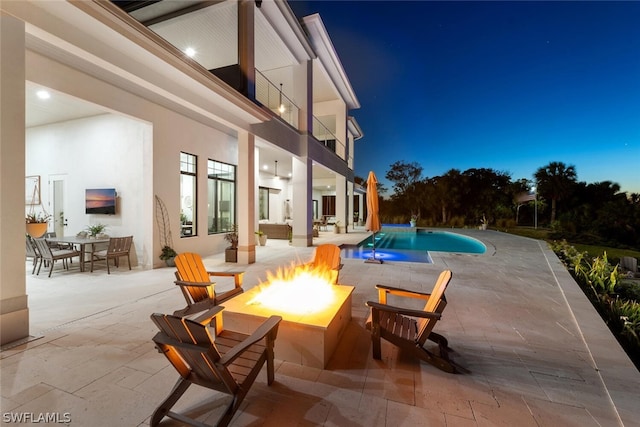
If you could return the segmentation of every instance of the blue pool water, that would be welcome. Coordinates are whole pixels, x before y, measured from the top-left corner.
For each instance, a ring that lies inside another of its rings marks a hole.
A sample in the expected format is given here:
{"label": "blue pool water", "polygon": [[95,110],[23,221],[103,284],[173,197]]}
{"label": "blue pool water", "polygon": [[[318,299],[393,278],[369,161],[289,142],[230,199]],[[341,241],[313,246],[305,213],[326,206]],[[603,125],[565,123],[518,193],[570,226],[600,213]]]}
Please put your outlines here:
{"label": "blue pool water", "polygon": [[[375,255],[377,259],[399,261],[432,263],[429,251],[481,254],[486,251],[485,245],[475,239],[457,234],[443,231],[434,231],[418,229],[414,232],[395,232],[383,231],[376,233]],[[343,248],[343,256],[351,258],[369,259],[372,255],[372,234],[355,246]]]}

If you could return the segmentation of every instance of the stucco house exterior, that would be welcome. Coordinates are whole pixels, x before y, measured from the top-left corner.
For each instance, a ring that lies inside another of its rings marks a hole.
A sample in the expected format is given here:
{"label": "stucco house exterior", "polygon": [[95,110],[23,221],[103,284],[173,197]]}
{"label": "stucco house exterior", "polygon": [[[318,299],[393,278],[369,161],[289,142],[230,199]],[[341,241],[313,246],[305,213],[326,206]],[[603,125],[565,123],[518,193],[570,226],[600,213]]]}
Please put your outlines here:
{"label": "stucco house exterior", "polygon": [[[363,212],[363,199],[354,183],[354,142],[364,134],[350,112],[361,107],[319,14],[298,19],[284,0],[249,0],[158,2],[104,1],[2,1],[0,20],[0,319],[3,344],[25,337],[29,330],[23,251],[25,212],[43,208],[53,216],[48,230],[70,236],[98,223],[105,224],[111,236],[134,235],[135,264],[145,269],[163,266],[158,256],[168,237],[176,252],[191,251],[207,255],[222,252],[227,245],[224,236],[236,224],[239,234],[238,263],[245,264],[256,262],[255,235],[260,223],[289,224],[293,246],[313,245],[313,224],[324,216],[332,216],[345,232],[354,220],[353,212]],[[87,214],[85,195],[86,189],[116,189],[116,215]],[[170,237],[160,232],[157,219],[160,206],[168,212]],[[37,181],[40,204],[24,206]]]}

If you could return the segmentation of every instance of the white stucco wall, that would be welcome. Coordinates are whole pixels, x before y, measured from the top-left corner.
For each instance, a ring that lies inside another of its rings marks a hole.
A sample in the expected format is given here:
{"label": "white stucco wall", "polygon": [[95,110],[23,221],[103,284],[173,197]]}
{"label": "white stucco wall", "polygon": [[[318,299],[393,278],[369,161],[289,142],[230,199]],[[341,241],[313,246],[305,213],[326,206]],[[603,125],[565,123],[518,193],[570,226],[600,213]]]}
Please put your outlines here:
{"label": "white stucco wall", "polygon": [[[142,259],[145,218],[141,215],[143,186],[142,168],[145,142],[151,139],[151,128],[149,124],[113,114],[106,114],[97,116],[30,128],[26,132],[26,175],[39,175],[41,179],[41,196],[44,208],[52,214],[51,189],[47,182],[52,175],[64,180],[64,216],[68,223],[64,231],[64,235],[74,235],[92,225],[99,223],[107,225],[106,233],[113,236],[133,235],[137,258]],[[117,208],[116,215],[85,214],[85,190],[90,188],[115,188],[117,192]]]}
{"label": "white stucco wall", "polygon": [[[135,218],[122,217],[122,225],[117,217],[111,218],[110,233],[118,236],[120,231],[135,229],[132,234],[142,237],[135,239],[138,261],[146,268],[163,266],[164,262],[158,259],[161,249],[155,217],[155,194],[163,200],[169,210],[174,249],[178,252],[193,251],[205,256],[223,251],[226,246],[223,234],[207,235],[207,158],[235,165],[239,164],[237,136],[219,130],[178,112],[35,53],[27,52],[29,81],[118,113],[105,115],[115,127],[117,123],[128,123],[123,130],[91,129],[98,122],[82,120],[75,124],[44,126],[40,131],[39,141],[73,139],[76,145],[75,161],[58,160],[61,156],[54,147],[41,146],[42,159],[55,158],[56,162],[45,160],[27,167],[27,175],[69,174],[62,165],[66,164],[75,171],[74,177],[86,174],[96,178],[86,178],[94,181],[83,181],[83,190],[91,182],[91,187],[117,187],[122,207],[128,209],[130,201],[136,200]],[[179,156],[182,151],[198,156],[198,236],[180,239],[180,198],[179,194],[180,172]],[[79,218],[69,218],[69,233],[80,231],[90,219],[81,214],[73,213]],[[129,180],[138,182],[132,191],[129,182],[121,187],[116,184],[99,184],[119,173]],[[143,122],[148,126],[143,133],[149,137],[140,144],[136,142],[131,146],[125,142],[137,139],[141,130],[130,123]],[[107,118],[100,120],[101,126],[106,126]],[[102,141],[102,144],[92,144],[92,140]],[[116,122],[115,116],[125,121]],[[36,135],[34,127],[29,133]]]}

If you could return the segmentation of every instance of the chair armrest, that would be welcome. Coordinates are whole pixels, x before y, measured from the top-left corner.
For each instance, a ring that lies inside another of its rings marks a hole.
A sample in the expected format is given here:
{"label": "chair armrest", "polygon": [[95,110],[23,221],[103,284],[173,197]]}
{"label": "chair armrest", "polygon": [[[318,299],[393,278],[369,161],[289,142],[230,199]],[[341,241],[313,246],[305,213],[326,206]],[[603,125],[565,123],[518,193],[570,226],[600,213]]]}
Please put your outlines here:
{"label": "chair armrest", "polygon": [[241,287],[243,281],[243,277],[245,273],[244,271],[208,271],[206,272],[210,275],[208,276],[229,277],[234,277],[235,281],[235,284],[236,288]]}
{"label": "chair armrest", "polygon": [[231,363],[252,345],[263,339],[265,336],[270,335],[269,339],[274,341],[277,334],[278,326],[283,317],[279,316],[271,316],[257,329],[240,343],[227,352],[220,360],[220,363],[224,365]]}
{"label": "chair armrest", "polygon": [[242,287],[237,287],[235,288],[225,292],[216,294],[215,301],[216,299],[216,304],[220,304],[240,294],[244,291]]}
{"label": "chair armrest", "polygon": [[242,275],[246,272],[242,271],[208,271],[206,272],[210,275],[219,276],[227,276],[231,277],[232,276]]}
{"label": "chair armrest", "polygon": [[223,306],[215,306],[210,309],[192,318],[188,317],[189,319],[201,324],[210,324],[212,320],[223,312],[224,308]]}
{"label": "chair armrest", "polygon": [[374,287],[378,289],[379,297],[379,301],[383,303],[386,301],[386,294],[413,298],[425,300],[428,300],[431,294],[403,289],[379,284]]}
{"label": "chair armrest", "polygon": [[[204,343],[197,344],[186,342],[180,341],[161,332],[158,332],[153,338],[153,340],[156,344],[156,348],[159,353],[167,353],[168,350],[158,347],[157,343],[169,346],[178,348],[187,349],[196,352],[206,352],[211,344],[209,343],[204,344]],[[183,365],[186,371],[188,372],[189,368],[182,360],[180,365]]]}
{"label": "chair armrest", "polygon": [[215,285],[215,282],[208,282],[210,283],[204,282],[190,282],[178,280],[177,279],[174,283],[179,286],[184,286],[201,287],[205,287],[205,288],[210,286]]}
{"label": "chair armrest", "polygon": [[413,317],[426,318],[439,320],[441,317],[441,313],[429,312],[421,310],[403,308],[375,302],[371,301],[367,301],[365,304],[375,310],[377,310],[399,314]]}

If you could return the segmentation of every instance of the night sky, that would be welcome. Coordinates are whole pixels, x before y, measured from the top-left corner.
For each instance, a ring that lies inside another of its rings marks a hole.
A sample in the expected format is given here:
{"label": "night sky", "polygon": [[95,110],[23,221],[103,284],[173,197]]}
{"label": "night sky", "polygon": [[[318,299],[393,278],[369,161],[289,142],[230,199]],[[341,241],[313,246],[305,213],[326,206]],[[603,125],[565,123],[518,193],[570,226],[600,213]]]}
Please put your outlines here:
{"label": "night sky", "polygon": [[439,176],[451,169],[490,168],[510,174],[512,180],[532,179],[536,170],[552,161],[559,161],[575,166],[578,180],[591,183],[609,180],[621,185],[623,191],[640,193],[640,2],[443,2],[421,1],[310,1],[294,0],[289,3],[298,17],[319,12],[362,107],[351,112],[364,131],[364,138],[356,142],[356,175],[365,178],[372,169],[381,181],[394,161],[417,162],[423,167],[423,177]]}

